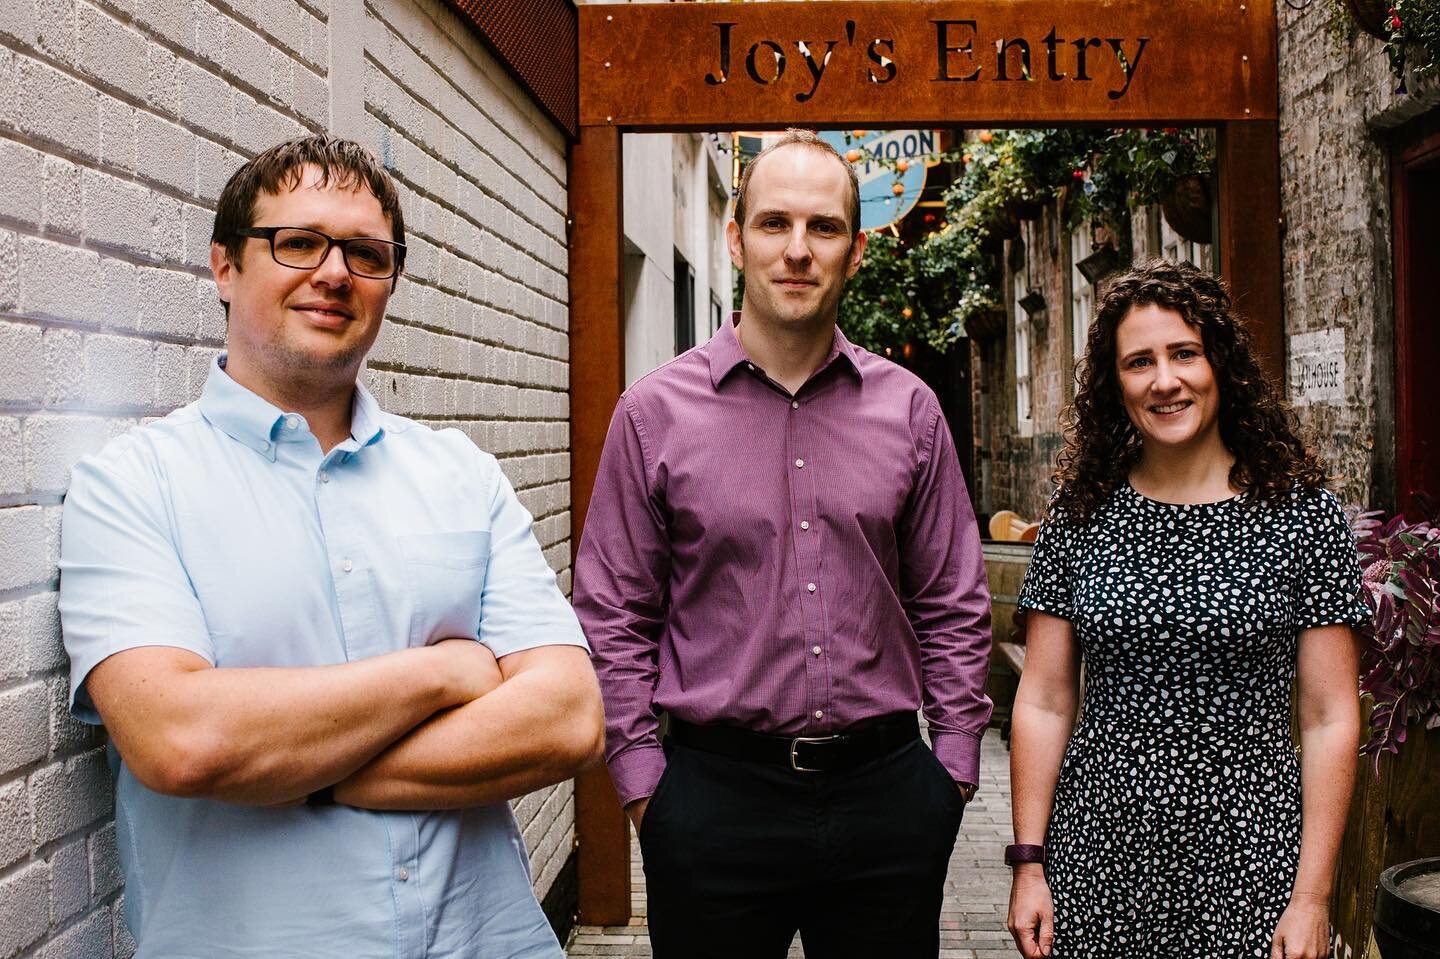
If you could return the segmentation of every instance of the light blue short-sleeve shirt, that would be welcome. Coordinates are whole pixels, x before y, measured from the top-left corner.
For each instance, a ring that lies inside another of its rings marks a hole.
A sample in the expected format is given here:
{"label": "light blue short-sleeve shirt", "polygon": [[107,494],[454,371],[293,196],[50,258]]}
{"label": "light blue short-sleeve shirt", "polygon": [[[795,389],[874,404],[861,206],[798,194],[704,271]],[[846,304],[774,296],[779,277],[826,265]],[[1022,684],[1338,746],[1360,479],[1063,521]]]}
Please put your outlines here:
{"label": "light blue short-sleeve shirt", "polygon": [[[219,358],[198,401],[121,437],[75,466],[63,513],[60,611],[71,668],[71,710],[88,723],[100,721],[84,687],[91,668],[113,653],[145,645],[188,649],[219,667],[300,667],[343,663],[453,636],[474,636],[499,656],[542,645],[586,645],[579,627],[532,533],[532,520],[496,462],[457,430],[437,431],[382,411],[363,386],[356,389],[351,436],[324,455],[302,416],[280,410],[230,379]],[[140,785],[113,750],[119,850],[126,881],[125,912],[141,958],[340,957],[347,959],[501,959],[563,955],[532,892],[526,851],[507,803],[443,812],[371,812],[343,806],[262,808],[160,795]]]}

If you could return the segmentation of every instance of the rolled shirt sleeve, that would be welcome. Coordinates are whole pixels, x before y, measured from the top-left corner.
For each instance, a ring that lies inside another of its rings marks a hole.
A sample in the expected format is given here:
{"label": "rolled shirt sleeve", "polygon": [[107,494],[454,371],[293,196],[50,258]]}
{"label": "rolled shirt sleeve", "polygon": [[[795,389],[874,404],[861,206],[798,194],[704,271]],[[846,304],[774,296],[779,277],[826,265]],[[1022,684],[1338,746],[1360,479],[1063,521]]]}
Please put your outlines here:
{"label": "rolled shirt sleeve", "polygon": [[979,782],[980,739],[991,716],[992,704],[985,692],[991,642],[990,605],[983,556],[973,512],[948,426],[936,403],[928,432],[929,442],[901,529],[901,597],[920,646],[923,705],[935,754],[956,781]]}

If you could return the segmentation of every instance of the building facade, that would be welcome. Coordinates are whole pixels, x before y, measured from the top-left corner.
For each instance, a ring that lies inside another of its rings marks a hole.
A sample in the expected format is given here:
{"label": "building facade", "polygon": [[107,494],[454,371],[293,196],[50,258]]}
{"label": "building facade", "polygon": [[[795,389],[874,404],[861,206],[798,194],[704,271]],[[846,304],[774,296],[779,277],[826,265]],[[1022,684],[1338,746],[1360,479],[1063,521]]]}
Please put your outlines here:
{"label": "building facade", "polygon": [[625,379],[628,384],[660,364],[709,339],[730,309],[733,269],[726,246],[725,224],[730,217],[732,170],[729,135],[684,133],[680,134],[627,134],[622,138],[624,235]]}
{"label": "building facade", "polygon": [[[1390,511],[1406,506],[1417,516],[1416,491],[1440,494],[1440,427],[1432,413],[1438,394],[1426,379],[1440,358],[1433,293],[1423,287],[1440,261],[1434,234],[1440,207],[1440,83],[1411,75],[1403,85],[1391,74],[1381,41],[1359,30],[1327,3],[1279,4],[1280,154],[1283,224],[1284,392],[1344,501]],[[1062,414],[1074,395],[1074,369],[1097,293],[1076,268],[1094,239],[1086,229],[1066,234],[1053,207],[1005,245],[1005,331],[972,344],[978,510],[1011,509],[1030,519],[1040,514],[1050,494],[1056,455],[1063,446]],[[1158,255],[1215,269],[1218,250],[1178,238],[1155,207],[1135,211],[1130,237],[1134,263]],[[1031,288],[1043,294],[1046,308],[1032,316],[1018,302]]]}

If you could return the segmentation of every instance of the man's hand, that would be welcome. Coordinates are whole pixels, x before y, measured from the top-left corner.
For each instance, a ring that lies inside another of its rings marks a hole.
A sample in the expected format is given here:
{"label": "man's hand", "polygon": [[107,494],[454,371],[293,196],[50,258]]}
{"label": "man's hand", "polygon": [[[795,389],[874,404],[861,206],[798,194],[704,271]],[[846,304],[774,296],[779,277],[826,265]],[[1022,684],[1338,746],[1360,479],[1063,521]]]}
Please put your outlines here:
{"label": "man's hand", "polygon": [[624,807],[624,811],[630,819],[638,834],[650,797],[646,797],[633,801]]}
{"label": "man's hand", "polygon": [[964,801],[968,804],[973,798],[977,790],[977,785],[972,783],[956,781],[956,785],[960,792]]}
{"label": "man's hand", "polygon": [[438,641],[430,647],[438,654],[450,688],[458,691],[457,699],[467,702],[473,701],[497,688],[503,679],[497,660],[488,647],[474,639],[463,637],[454,637]]}

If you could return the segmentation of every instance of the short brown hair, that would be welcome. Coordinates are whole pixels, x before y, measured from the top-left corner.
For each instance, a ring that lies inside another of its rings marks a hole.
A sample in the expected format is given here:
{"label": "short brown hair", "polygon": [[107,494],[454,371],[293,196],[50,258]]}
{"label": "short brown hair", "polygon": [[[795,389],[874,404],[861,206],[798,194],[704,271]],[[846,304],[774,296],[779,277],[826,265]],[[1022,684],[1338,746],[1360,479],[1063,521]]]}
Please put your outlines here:
{"label": "short brown hair", "polygon": [[[275,194],[299,187],[305,166],[313,165],[320,169],[319,187],[334,183],[339,189],[353,189],[363,185],[375,196],[392,225],[393,241],[404,243],[403,216],[395,183],[390,175],[369,150],[354,141],[317,134],[280,143],[251,159],[233,175],[222,190],[212,233],[212,243],[224,244],[228,259],[238,267],[245,238],[238,231],[252,226],[256,201],[260,192]],[[403,269],[403,248],[400,253],[399,268]]]}
{"label": "short brown hair", "polygon": [[829,154],[845,169],[850,187],[850,197],[847,211],[851,235],[860,233],[860,205],[858,177],[852,164],[845,160],[832,146],[813,131],[789,128],[778,140],[765,148],[748,162],[742,172],[736,201],[734,218],[738,226],[743,229],[750,180],[754,170],[762,159],[780,149],[791,146],[804,146]]}

